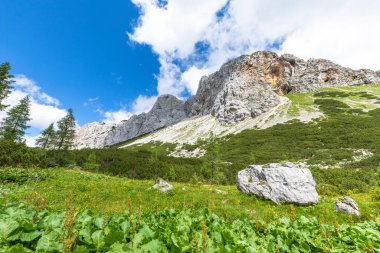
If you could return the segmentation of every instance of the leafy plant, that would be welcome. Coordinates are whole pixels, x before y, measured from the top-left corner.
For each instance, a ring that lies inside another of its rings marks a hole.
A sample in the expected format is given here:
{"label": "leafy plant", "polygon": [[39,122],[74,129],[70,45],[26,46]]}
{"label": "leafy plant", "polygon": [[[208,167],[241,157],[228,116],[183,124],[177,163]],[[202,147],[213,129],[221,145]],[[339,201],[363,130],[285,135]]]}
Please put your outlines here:
{"label": "leafy plant", "polygon": [[169,209],[156,213],[128,213],[117,215],[96,215],[88,211],[81,212],[74,217],[70,226],[67,225],[67,215],[63,212],[52,212],[44,210],[37,212],[32,208],[22,205],[8,204],[0,206],[0,252],[63,252],[66,247],[65,235],[69,232],[76,235],[72,238],[70,246],[74,252],[200,252],[338,252],[378,252],[380,248],[380,224],[373,221],[368,221],[360,223],[327,225],[315,218],[302,216],[296,219],[284,217],[278,219],[267,224],[260,220],[247,218],[228,221],[205,209],[197,211],[193,210],[179,210]]}

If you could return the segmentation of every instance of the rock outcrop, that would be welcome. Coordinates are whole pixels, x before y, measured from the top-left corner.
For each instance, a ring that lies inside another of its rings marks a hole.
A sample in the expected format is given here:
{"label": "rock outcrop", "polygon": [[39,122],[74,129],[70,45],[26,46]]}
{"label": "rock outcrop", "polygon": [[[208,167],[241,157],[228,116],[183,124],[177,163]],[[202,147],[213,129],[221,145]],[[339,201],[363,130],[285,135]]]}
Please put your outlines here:
{"label": "rock outcrop", "polygon": [[162,179],[159,179],[157,183],[150,188],[154,189],[158,189],[159,192],[164,193],[172,189],[173,187],[173,186]]}
{"label": "rock outcrop", "polygon": [[344,196],[339,198],[334,201],[334,210],[337,212],[353,215],[358,216],[360,216],[359,208],[357,204],[354,200],[347,196]]}
{"label": "rock outcrop", "polygon": [[201,78],[198,90],[195,96],[187,101],[186,107],[189,115],[191,116],[211,114],[221,121],[228,123],[234,123],[243,120],[248,117],[255,117],[267,111],[280,103],[280,97],[273,91],[271,86],[274,81],[271,77],[266,74],[268,68],[275,60],[276,54],[272,53],[265,54],[263,53],[257,53],[250,56],[243,56],[238,58],[223,65],[220,70],[209,76]]}
{"label": "rock outcrop", "polygon": [[221,67],[219,71],[201,79],[198,90],[195,96],[189,99],[186,103],[186,109],[190,117],[191,116],[211,114],[221,121],[228,123],[235,123],[243,120],[248,117],[255,117],[267,111],[277,105],[280,101],[279,96],[289,93],[300,93],[318,90],[322,88],[333,87],[347,86],[370,83],[380,83],[380,78],[379,71],[375,72],[370,70],[354,70],[340,66],[324,59],[312,59],[305,61],[289,54],[278,56],[275,52],[260,51],[249,55],[242,56],[228,62]]}
{"label": "rock outcrop", "polygon": [[129,119],[120,123],[114,127],[112,129],[105,137],[104,142],[104,146],[110,146],[121,142],[127,140],[137,137],[144,134],[149,133],[166,126],[171,125],[180,121],[186,118],[186,115],[184,106],[184,102],[180,100],[174,96],[170,95],[161,95],[157,100],[152,109],[147,113],[143,113],[138,115],[134,115]]}
{"label": "rock outcrop", "polygon": [[[228,124],[234,124],[247,118],[259,116],[279,104],[283,95],[289,93],[299,93],[313,91],[323,88],[356,85],[370,83],[380,83],[380,71],[375,72],[370,70],[354,70],[340,66],[324,59],[310,59],[306,61],[289,54],[280,56],[273,52],[261,51],[239,57],[226,63],[215,73],[201,78],[197,93],[184,102],[171,95],[160,96],[150,112],[134,116],[115,126],[108,127],[110,130],[108,134],[103,134],[103,129],[108,128],[101,125],[93,125],[91,130],[81,129],[77,135],[76,146],[80,148],[85,147],[100,147],[101,138],[104,138],[103,145],[108,146],[122,142],[176,123],[186,118],[211,114],[221,122]],[[97,132],[102,132],[101,136],[92,136]],[[96,130],[96,126],[101,129]]]}
{"label": "rock outcrop", "polygon": [[105,146],[105,139],[108,134],[112,131],[112,129],[116,127],[116,124],[109,124],[102,122],[94,122],[85,125],[79,129],[76,133],[75,144],[75,148],[78,149],[89,148],[93,149],[97,148],[101,148]]}
{"label": "rock outcrop", "polygon": [[318,203],[319,197],[315,188],[316,184],[310,171],[304,163],[292,163],[279,164],[269,164],[265,166],[257,165],[252,165],[238,173],[237,180],[237,188],[241,191],[247,194],[254,194],[258,196],[272,201],[276,203],[295,203],[305,205],[314,204]]}
{"label": "rock outcrop", "polygon": [[380,78],[379,71],[375,72],[367,69],[355,70],[343,67],[328,60],[322,59],[309,59],[307,62],[289,54],[285,54],[280,57],[281,61],[284,61],[290,64],[292,73],[289,77],[279,80],[278,84],[279,88],[286,92],[301,93],[318,90],[322,88],[333,87],[349,86],[363,84],[369,84],[380,83]]}

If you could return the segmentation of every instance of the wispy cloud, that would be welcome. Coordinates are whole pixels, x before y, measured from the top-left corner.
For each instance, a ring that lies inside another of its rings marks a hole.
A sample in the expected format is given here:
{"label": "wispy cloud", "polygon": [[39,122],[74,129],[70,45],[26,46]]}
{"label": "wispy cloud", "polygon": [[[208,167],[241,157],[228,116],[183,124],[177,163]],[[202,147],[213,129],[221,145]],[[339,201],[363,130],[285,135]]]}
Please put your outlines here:
{"label": "wispy cloud", "polygon": [[26,93],[37,101],[47,104],[55,106],[59,106],[60,104],[59,100],[50,96],[45,93],[41,91],[41,87],[38,86],[34,80],[30,79],[21,73],[20,75],[15,75],[14,79],[14,85],[15,89]]}
{"label": "wispy cloud", "polygon": [[[8,109],[13,106],[17,104],[20,100],[26,96],[30,96],[31,100],[31,106],[30,111],[31,119],[28,124],[36,131],[40,131],[46,128],[53,122],[57,121],[66,115],[66,110],[59,107],[59,102],[57,98],[52,97],[41,91],[41,89],[35,82],[24,75],[16,75],[14,79],[15,83],[13,84],[14,88],[10,96],[6,99],[4,103],[10,106]],[[33,140],[35,140],[37,136],[26,136],[27,144],[31,146],[35,146]],[[6,111],[2,111],[0,114],[0,121],[6,117]]]}
{"label": "wispy cloud", "polygon": [[104,118],[103,121],[109,123],[118,123],[122,121],[122,120],[126,120],[130,118],[131,116],[145,112],[147,112],[151,109],[155,102],[156,102],[157,98],[156,96],[144,96],[140,95],[134,102],[130,110],[126,110],[124,106],[123,105],[121,109],[113,111],[101,112]]}

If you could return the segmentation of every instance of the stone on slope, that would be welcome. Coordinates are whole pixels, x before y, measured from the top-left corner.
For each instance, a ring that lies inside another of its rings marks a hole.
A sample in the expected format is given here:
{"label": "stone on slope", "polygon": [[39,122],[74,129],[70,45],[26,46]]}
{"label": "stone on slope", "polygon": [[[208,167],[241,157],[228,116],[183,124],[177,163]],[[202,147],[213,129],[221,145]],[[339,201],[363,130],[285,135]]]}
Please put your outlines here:
{"label": "stone on slope", "polygon": [[274,163],[263,166],[259,165],[252,165],[238,173],[237,178],[237,188],[241,191],[248,194],[254,194],[258,196],[272,201],[276,203],[295,203],[305,205],[318,203],[319,197],[315,188],[316,184],[309,169],[307,167],[305,163],[289,163],[279,164]]}
{"label": "stone on slope", "polygon": [[359,208],[357,204],[354,200],[347,196],[342,196],[334,201],[334,210],[337,212],[354,215],[356,216],[360,216]]}
{"label": "stone on slope", "polygon": [[150,188],[154,189],[158,189],[161,193],[164,193],[172,189],[173,187],[173,186],[162,179],[159,179],[157,183]]}

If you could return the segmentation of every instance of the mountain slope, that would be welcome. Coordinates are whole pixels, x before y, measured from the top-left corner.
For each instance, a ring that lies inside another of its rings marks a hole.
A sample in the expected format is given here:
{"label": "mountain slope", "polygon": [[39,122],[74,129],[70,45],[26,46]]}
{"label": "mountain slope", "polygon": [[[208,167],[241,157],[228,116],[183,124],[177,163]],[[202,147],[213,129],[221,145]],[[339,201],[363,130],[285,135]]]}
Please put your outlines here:
{"label": "mountain slope", "polygon": [[[243,156],[262,151],[262,146],[255,146],[256,140],[254,136],[261,136],[263,142],[272,144],[267,147],[273,149],[280,145],[286,146],[290,143],[301,146],[309,139],[324,138],[324,142],[318,141],[311,144],[326,146],[334,140],[347,138],[343,133],[350,135],[354,143],[344,143],[334,149],[331,154],[340,152],[341,145],[352,151],[344,151],[348,154],[344,159],[352,159],[356,150],[368,149],[371,144],[362,142],[361,136],[373,136],[368,140],[379,139],[376,134],[380,134],[380,128],[376,123],[379,119],[377,114],[380,110],[380,85],[361,85],[357,86],[336,88],[327,88],[319,91],[300,94],[288,94],[282,98],[283,102],[269,111],[255,118],[249,118],[232,126],[222,124],[210,115],[188,119],[173,125],[144,136],[120,147],[125,148],[152,143],[174,143],[178,147],[168,155],[187,157],[204,155],[207,148],[207,141],[213,136],[220,137],[223,148],[220,153],[224,153],[233,160],[226,159],[230,162],[240,162],[239,159],[246,161],[251,159]],[[280,148],[277,153],[283,155],[283,153],[295,152],[290,158],[294,155],[298,157],[295,151],[296,147],[292,146],[284,150]],[[197,148],[199,152],[191,152],[185,148],[190,145]],[[321,126],[326,126],[324,134],[318,137]],[[271,158],[275,158],[277,154],[272,154],[264,162],[273,162]],[[237,143],[231,144],[233,140],[243,141],[239,148]],[[304,133],[300,138],[294,135]],[[323,163],[325,159],[321,159],[318,163]],[[371,151],[376,153],[376,146]],[[228,149],[232,154],[226,154]],[[315,160],[319,156],[314,154]],[[338,163],[340,159],[333,159]],[[341,132],[336,131],[341,128]],[[234,149],[241,153],[236,153]]]}
{"label": "mountain slope", "polygon": [[[111,128],[109,132],[101,136],[105,139],[94,141],[82,134],[95,132],[93,131],[79,131],[76,143],[76,148],[87,147],[96,148],[114,145],[177,123],[186,119],[188,123],[202,124],[206,121],[205,125],[216,124],[220,131],[230,131],[230,126],[224,129],[225,124],[232,125],[233,129],[245,129],[244,125],[248,128],[246,123],[240,124],[247,119],[254,119],[248,125],[254,126],[260,124],[255,121],[262,121],[259,117],[265,118],[265,114],[278,114],[277,110],[283,110],[288,102],[283,96],[287,94],[303,93],[329,87],[339,87],[370,83],[380,83],[380,73],[368,70],[353,70],[342,67],[327,60],[319,59],[312,59],[305,61],[291,55],[278,56],[276,53],[264,51],[239,57],[226,63],[216,72],[201,79],[197,93],[185,102],[181,101],[170,95],[160,96],[150,112],[137,115]],[[100,128],[104,129],[104,124],[98,123]],[[289,119],[278,119],[280,123]],[[308,118],[313,118],[321,115],[313,115]],[[196,116],[201,118],[193,121]],[[95,128],[96,123],[90,126]],[[82,141],[87,140],[88,144]],[[87,124],[84,128],[88,128]]]}

